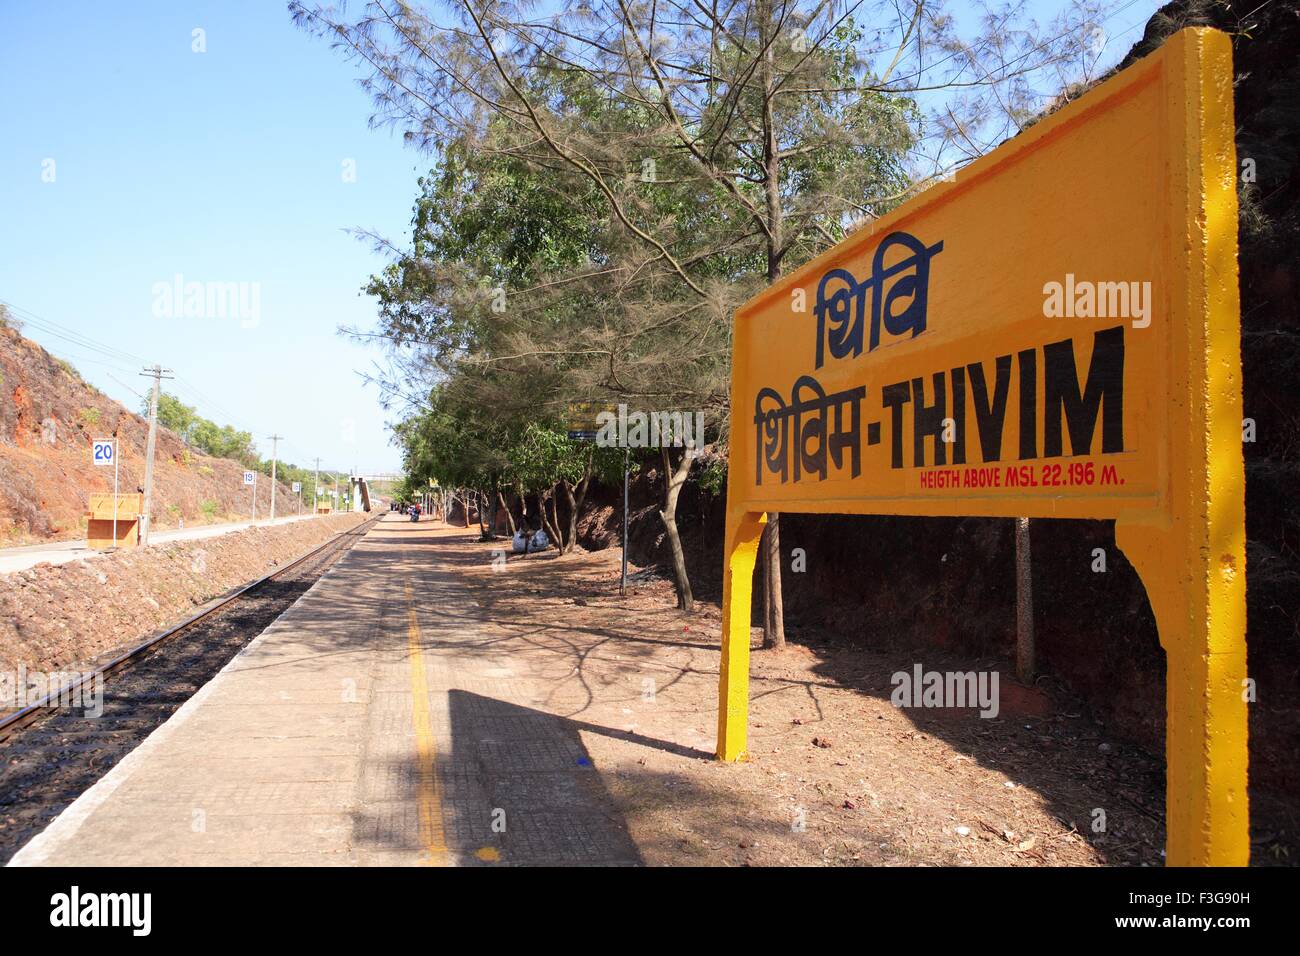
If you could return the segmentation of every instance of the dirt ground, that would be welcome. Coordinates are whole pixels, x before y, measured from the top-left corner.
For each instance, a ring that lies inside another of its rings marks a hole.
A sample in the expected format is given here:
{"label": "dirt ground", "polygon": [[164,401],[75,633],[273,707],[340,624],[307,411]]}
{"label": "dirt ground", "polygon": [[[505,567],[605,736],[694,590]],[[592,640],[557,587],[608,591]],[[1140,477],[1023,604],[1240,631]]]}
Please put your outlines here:
{"label": "dirt ground", "polygon": [[[1004,662],[960,660],[935,653],[920,661],[928,671],[1001,669],[1001,714],[981,719],[975,710],[899,709],[890,703],[891,675],[919,663],[905,652],[842,647],[814,639],[779,652],[759,650],[760,631],[753,631],[749,760],[729,766],[714,759],[720,614],[717,605],[702,604],[691,614],[676,611],[671,582],[638,571],[625,598],[618,594],[619,552],[511,556],[504,565],[492,557],[504,544],[477,541],[477,532],[446,528],[439,557],[449,560],[482,610],[497,653],[525,655],[551,685],[544,709],[573,721],[647,863],[662,865],[1162,865],[1163,776],[1160,760],[1113,739],[1061,696],[1013,684]],[[1105,832],[1093,831],[1104,813]]]}

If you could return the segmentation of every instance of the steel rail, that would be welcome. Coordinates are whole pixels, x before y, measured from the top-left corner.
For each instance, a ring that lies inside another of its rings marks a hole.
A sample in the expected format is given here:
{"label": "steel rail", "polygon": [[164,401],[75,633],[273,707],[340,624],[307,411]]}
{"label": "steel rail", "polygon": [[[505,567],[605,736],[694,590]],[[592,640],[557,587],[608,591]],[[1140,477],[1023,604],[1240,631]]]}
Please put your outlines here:
{"label": "steel rail", "polygon": [[7,739],[12,733],[36,719],[43,711],[53,709],[51,703],[78,690],[89,681],[105,678],[123,669],[202,620],[227,607],[251,591],[288,572],[333,546],[337,545],[349,537],[359,537],[376,524],[386,513],[379,513],[352,529],[338,534],[282,567],[248,583],[173,626],[169,627],[76,680],[51,692],[40,700],[0,719],[0,740]]}

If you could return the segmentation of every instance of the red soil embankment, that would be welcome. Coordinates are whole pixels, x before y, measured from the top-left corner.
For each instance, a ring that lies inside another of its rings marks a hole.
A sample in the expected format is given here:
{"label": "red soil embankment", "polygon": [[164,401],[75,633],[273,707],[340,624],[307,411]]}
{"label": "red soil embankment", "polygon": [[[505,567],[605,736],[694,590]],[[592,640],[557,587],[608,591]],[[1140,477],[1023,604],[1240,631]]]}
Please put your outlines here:
{"label": "red soil embankment", "polygon": [[[91,464],[91,440],[117,437],[120,448],[119,490],[130,493],[143,484],[148,421],[97,390],[81,378],[77,371],[13,329],[0,327],[0,546],[82,538],[85,532],[85,513],[90,493],[113,491],[113,469]],[[152,508],[155,529],[230,521],[249,516],[252,496],[242,480],[244,465],[236,460],[208,457],[192,450],[175,434],[160,426],[157,437]],[[271,481],[263,476],[257,481],[258,515],[269,515]],[[282,514],[297,505],[289,487],[279,482],[278,498]]]}
{"label": "red soil embankment", "polygon": [[362,522],[364,515],[347,513],[267,527],[261,526],[207,538],[102,555],[57,565],[43,564],[22,572],[0,576],[0,674],[14,674],[21,663],[30,671],[48,672],[84,668],[137,644],[152,633],[185,617],[200,605],[270,571]]}

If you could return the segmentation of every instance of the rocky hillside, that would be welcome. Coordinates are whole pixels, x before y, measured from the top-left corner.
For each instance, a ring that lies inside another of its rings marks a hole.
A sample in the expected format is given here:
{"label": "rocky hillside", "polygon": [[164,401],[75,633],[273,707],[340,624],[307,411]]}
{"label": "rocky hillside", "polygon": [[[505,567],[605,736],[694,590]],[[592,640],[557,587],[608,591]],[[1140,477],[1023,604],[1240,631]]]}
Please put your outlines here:
{"label": "rocky hillside", "polygon": [[[84,381],[76,370],[12,328],[0,327],[0,547],[84,536],[84,515],[91,492],[112,492],[113,469],[91,465],[91,440],[117,436],[120,446],[120,490],[130,492],[142,485],[148,422]],[[211,458],[192,451],[172,432],[159,428],[154,475],[154,525],[155,529],[232,520],[249,515],[252,494],[242,483],[243,466],[238,461]],[[258,514],[269,513],[270,481],[258,479]],[[281,484],[278,493],[280,502],[293,500],[289,488]]]}

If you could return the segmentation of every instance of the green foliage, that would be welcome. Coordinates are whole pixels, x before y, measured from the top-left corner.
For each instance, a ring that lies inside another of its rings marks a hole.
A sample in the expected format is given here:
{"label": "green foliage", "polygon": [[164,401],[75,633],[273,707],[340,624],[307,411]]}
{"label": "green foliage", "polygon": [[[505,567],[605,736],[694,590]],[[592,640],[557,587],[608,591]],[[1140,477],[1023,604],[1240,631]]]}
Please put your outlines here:
{"label": "green foliage", "polygon": [[[158,411],[158,421],[160,425],[172,431],[185,442],[192,444],[191,432],[198,417],[195,409],[182,403],[178,398],[165,392],[159,394]],[[148,417],[150,409],[150,401],[147,396],[142,399],[140,412],[142,416]]]}
{"label": "green foliage", "polygon": [[101,414],[98,408],[91,406],[82,408],[79,413],[79,418],[82,424],[86,427],[95,427],[101,422]]}
{"label": "green foliage", "polygon": [[[207,456],[235,460],[244,467],[270,477],[273,462],[261,458],[257,453],[251,433],[228,426],[220,426],[198,414],[195,408],[185,404],[172,394],[159,393],[158,422],[175,433],[190,447]],[[275,467],[277,481],[292,488],[292,482],[301,482],[303,507],[311,508],[315,490],[315,470],[280,460]],[[321,497],[327,496],[335,475],[322,473]],[[214,471],[209,465],[198,465],[197,472],[205,477],[213,477]],[[183,454],[183,462],[188,466],[194,458],[188,448]],[[147,397],[142,401],[141,413],[147,416],[149,402]]]}
{"label": "green foliage", "polygon": [[[579,480],[588,468],[619,481],[622,452],[581,447],[566,438],[565,410],[581,401],[608,408],[622,399],[643,410],[703,411],[710,442],[723,438],[729,409],[730,309],[766,282],[775,256],[781,269],[797,266],[842,238],[856,216],[881,214],[897,203],[910,182],[903,161],[916,136],[918,112],[911,98],[876,91],[855,58],[865,32],[846,19],[811,56],[793,49],[785,32],[775,48],[775,67],[801,89],[774,100],[776,114],[766,117],[756,95],[749,44],[720,36],[709,69],[737,83],[705,97],[696,120],[700,127],[734,128],[706,159],[682,147],[681,132],[648,100],[611,95],[593,72],[528,70],[528,94],[566,134],[566,148],[600,155],[594,176],[545,154],[515,120],[490,113],[482,129],[446,133],[437,141],[439,162],[418,184],[409,250],[366,286],[379,304],[381,334],[392,346],[398,376],[387,384],[390,395],[431,394],[396,430],[412,481],[481,488],[516,484],[531,490]],[[783,156],[767,165],[749,131],[764,123],[775,129]],[[769,227],[776,220],[785,236],[783,247],[773,247]],[[763,181],[776,175],[775,209]]]}
{"label": "green foliage", "polygon": [[[294,482],[301,483],[301,496],[302,506],[305,512],[311,511],[316,491],[316,472],[311,468],[301,467],[290,462],[280,461],[275,467],[277,481],[291,489]],[[331,472],[320,472],[319,498],[330,500],[335,474]],[[254,468],[269,478],[271,471],[271,461],[261,461]],[[297,506],[298,496],[294,495],[290,500]],[[340,487],[340,495],[346,490]]]}
{"label": "green foliage", "polygon": [[[193,407],[186,405],[173,395],[160,393],[158,407],[158,420],[160,424],[177,434],[186,444],[209,456],[236,460],[247,466],[254,466],[259,460],[251,434],[228,426],[221,426],[199,415]],[[141,414],[148,416],[149,402],[147,397],[142,401]]]}
{"label": "green foliage", "polygon": [[490,493],[514,487],[528,493],[548,491],[562,482],[574,487],[589,476],[612,481],[620,480],[623,455],[620,449],[596,447],[594,443],[569,439],[566,425],[536,414],[517,418],[484,415],[479,408],[459,402],[453,392],[437,387],[430,393],[429,408],[408,417],[394,429],[404,454],[405,480],[398,493],[410,499],[428,488],[429,479],[443,486],[474,488]]}
{"label": "green foliage", "polygon": [[719,497],[724,493],[727,483],[727,460],[725,456],[715,455],[709,457],[698,470],[696,479],[701,488],[714,497]]}
{"label": "green foliage", "polygon": [[201,502],[199,506],[200,510],[207,518],[212,519],[217,515],[220,507],[219,503],[214,500],[208,499]]}
{"label": "green foliage", "polygon": [[[410,245],[366,289],[379,303],[378,339],[391,346],[380,386],[405,417],[395,429],[407,472],[401,495],[417,495],[431,478],[448,487],[542,491],[591,479],[618,481],[624,453],[567,439],[568,410],[579,404],[704,415],[704,443],[723,446],[730,417],[731,322],[735,307],[782,274],[812,259],[901,201],[914,187],[908,155],[926,133],[913,94],[945,79],[925,63],[932,50],[968,51],[946,75],[966,88],[989,76],[981,58],[1038,50],[1038,38],[1000,25],[971,48],[956,42],[951,18],[923,4],[905,12],[885,4],[743,1],[722,7],[673,0],[661,5],[564,3],[555,12],[470,2],[461,7],[467,29],[451,29],[402,3],[388,20],[292,2],[294,20],[360,60],[381,115],[438,158],[415,197]],[[662,470],[663,518],[673,544],[680,607],[692,602],[674,518],[682,460],[675,450]],[[982,111],[944,109],[944,118],[969,146]],[[705,459],[699,481],[719,492],[725,486],[725,464]]]}

